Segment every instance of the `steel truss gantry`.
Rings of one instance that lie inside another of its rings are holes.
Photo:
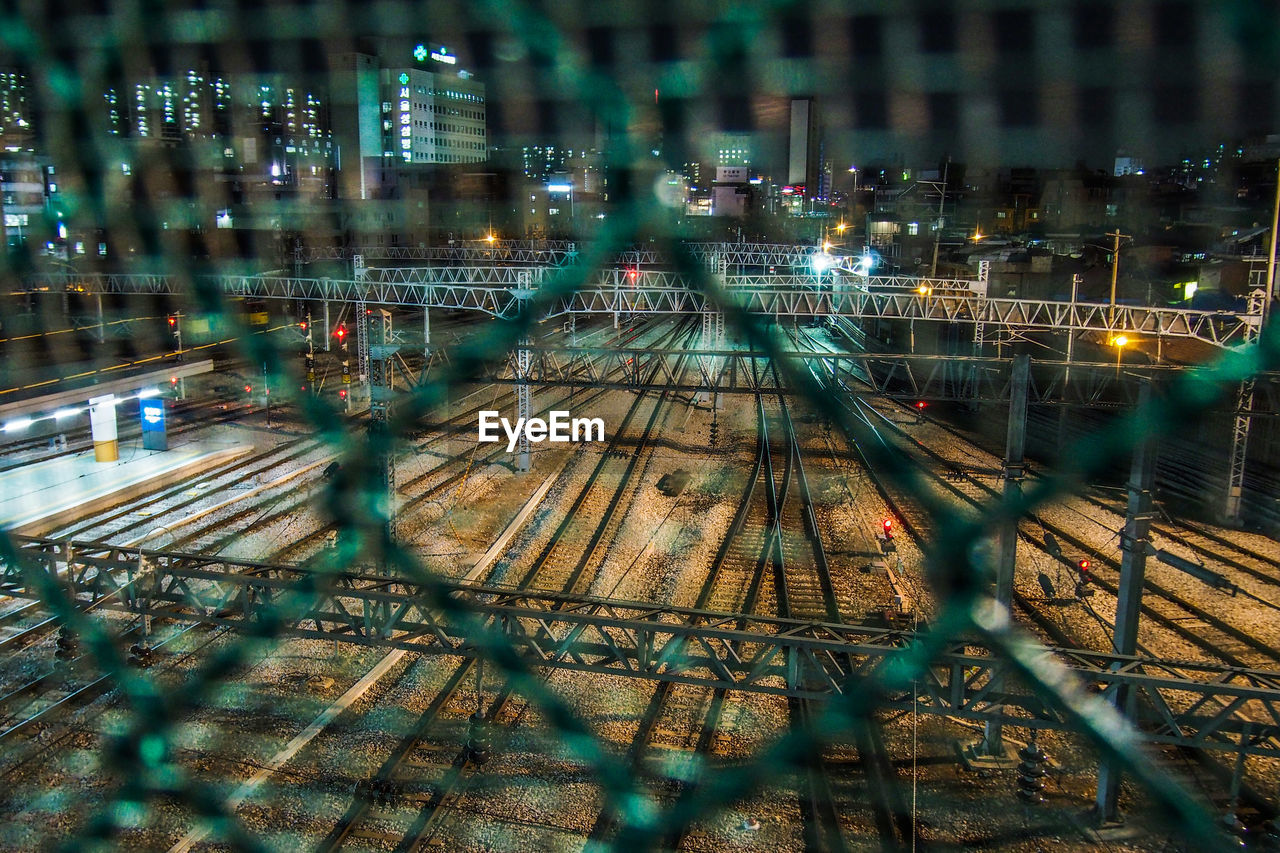
[[[1119,306],[1063,301],[989,298],[972,289],[973,282],[890,277],[872,278],[856,285],[816,285],[802,276],[725,276],[723,298],[746,312],[773,317],[835,317],[915,320],[990,325],[1020,333],[1051,332],[1146,335],[1163,338],[1192,338],[1222,348],[1255,340],[1262,320],[1261,310],[1238,313],[1154,307]],[[369,268],[363,279],[331,279],[268,275],[217,277],[216,284],[226,295],[295,300],[324,300],[474,310],[505,318],[514,317],[536,293],[549,272],[547,268],[470,266],[384,269]],[[650,271],[601,270],[585,286],[547,306],[546,318],[571,314],[700,314],[719,307],[677,273]],[[29,277],[27,287],[54,291],[83,287],[89,292],[140,294],[177,294],[187,289],[184,280],[160,275],[43,274]]]
[[[349,259],[358,254],[372,261],[390,260],[534,264],[558,266],[574,261],[581,251],[590,250],[590,245],[567,241],[516,240],[471,240],[455,242],[452,246],[400,247],[396,246],[316,247],[301,249],[296,255],[301,262]],[[681,244],[684,251],[700,262],[716,256],[730,268],[810,268],[818,248],[788,244],[691,242]],[[644,246],[632,246],[617,253],[613,265],[628,267],[651,265],[671,266],[675,262],[671,252]],[[825,253],[838,261],[844,259],[845,253],[837,251]]]
[[[692,349],[577,347],[530,344],[521,348],[529,356],[522,365],[512,355],[504,362],[490,362],[473,378],[495,384],[527,384],[537,387],[605,388],[700,393],[797,395],[803,393],[781,373],[776,379],[771,369],[773,357],[763,352],[723,349]],[[949,356],[785,351],[779,356],[789,367],[822,378],[849,376],[868,384],[875,393],[906,401],[1008,402],[1012,359]],[[1128,408],[1136,404],[1140,380],[1168,383],[1187,373],[1190,368],[1171,366],[1135,366],[1118,373],[1112,363],[1033,361],[1029,386],[1029,403]],[[1254,416],[1280,414],[1280,378],[1267,373],[1255,383],[1270,408],[1251,412]],[[704,368],[694,373],[680,371],[681,358],[692,358]]]
[[[436,579],[430,586],[377,574],[310,572],[307,568],[13,535],[19,559],[2,561],[0,593],[36,600],[53,584],[81,606],[256,632],[264,622],[277,627],[280,636],[319,638],[433,654],[476,656],[478,633],[514,648],[527,665],[819,700],[864,688],[865,680],[914,642],[911,632],[856,625],[816,623]],[[1070,688],[1055,677],[1055,689],[1096,692],[1103,702],[1122,687],[1136,698],[1136,735],[1144,741],[1280,758],[1280,673],[1059,648],[1038,648],[1035,655],[1063,666],[1078,684]],[[998,718],[1006,726],[1071,730],[1074,724],[1057,705],[1029,686],[1006,657],[975,639],[948,643],[923,672],[914,690],[884,694],[878,706],[982,722]],[[469,615],[464,621],[445,615],[435,603],[446,598]]]

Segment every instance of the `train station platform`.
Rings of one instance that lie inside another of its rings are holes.
[[[96,462],[92,448],[0,472],[0,525],[18,533],[36,535],[89,514],[120,504],[136,495],[178,483],[212,467],[253,451],[253,446],[231,440],[208,439],[165,451],[142,450],[140,440],[121,447],[120,459],[112,462]]]

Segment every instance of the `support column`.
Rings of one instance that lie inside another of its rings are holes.
[[[330,304],[328,299],[322,301],[323,308],[324,326],[324,342],[325,352],[331,352],[333,331],[330,318]]]
[[[526,339],[522,339],[517,354],[518,377],[522,380],[517,386],[517,417],[527,424],[532,415],[531,400],[531,387],[527,382],[531,367],[531,352],[524,347],[530,342]],[[518,447],[517,472],[526,473],[531,470],[530,443],[526,430],[521,430]]]
[[[102,298],[101,293],[97,293],[95,297],[97,320],[97,331],[98,343],[105,343],[105,328]]]
[[[1024,457],[1030,357],[1024,353],[1014,358],[1012,370],[1005,459],[1003,469],[1003,499],[1005,504],[1021,498],[1021,482],[1024,472]],[[999,551],[994,592],[995,601],[1001,609],[1007,610],[1010,606],[1016,565],[1016,550],[1019,520],[1016,516],[1003,521],[999,533]],[[1003,755],[1002,726],[1000,719],[993,719],[985,724],[982,752],[989,756]]]
[[[1241,382],[1237,390],[1237,397],[1233,423],[1229,477],[1224,508],[1224,518],[1230,523],[1238,523],[1241,517],[1243,486],[1251,421],[1250,412],[1254,403],[1254,379],[1251,377]]]
[[[1238,389],[1234,415],[1229,477],[1223,514],[1228,522],[1238,523],[1240,519],[1248,440],[1251,426],[1251,413],[1255,400],[1254,375],[1243,379]],[[1268,292],[1256,288],[1249,293],[1247,311],[1250,321],[1245,328],[1245,344],[1256,345],[1266,321],[1269,302]],[[1273,257],[1268,269],[1269,287],[1271,279],[1274,275],[1274,256],[1275,246],[1273,240],[1272,253]],[[1277,204],[1280,211],[1280,186],[1277,190]]]
[[[1113,651],[1118,655],[1133,655],[1136,651],[1146,558],[1150,544],[1148,538],[1152,516],[1152,491],[1154,484],[1157,449],[1153,438],[1143,437],[1134,449],[1131,472],[1125,527],[1120,540],[1122,555],[1113,644]],[[1104,759],[1100,767],[1095,807],[1098,818],[1103,822],[1115,821],[1119,817],[1118,803],[1121,775],[1120,767]],[[1110,700],[1123,716],[1131,716],[1134,696],[1126,684],[1115,688]],[[1151,386],[1147,383],[1140,392],[1139,412],[1150,410]]]
[[[117,461],[119,457],[116,417],[116,399],[114,395],[106,395],[89,399],[89,407],[92,439],[94,444],[95,462],[110,462]]]
[[[369,359],[370,355],[369,328],[369,309],[364,301],[358,301],[356,305],[357,349],[357,357],[359,369],[359,381],[366,386],[369,382]]]
[[[393,342],[391,313],[383,309],[376,309],[372,321],[365,324],[365,332],[368,336],[366,372],[370,382],[370,407],[369,434],[370,446],[375,455],[374,463],[380,480],[377,498],[383,521],[383,533],[386,543],[392,543],[397,539],[396,516],[397,507],[394,438],[389,426],[393,397],[393,364],[398,348]],[[384,554],[380,554],[378,569],[386,574],[389,568]]]
[[[429,306],[423,305],[423,355],[424,359],[429,359],[431,354],[430,343],[430,329]]]
[[[702,314],[702,329],[700,341],[701,348],[705,350],[724,350],[724,317],[722,312],[715,310],[713,305],[708,302]],[[696,395],[698,402],[708,403],[714,411],[719,405],[719,396],[714,390],[720,369],[720,358],[713,356],[702,356],[698,358],[702,379],[709,389]]]
[[[1075,325],[1077,320],[1076,313],[1076,305],[1081,278],[1081,274],[1073,274],[1071,288],[1071,309],[1066,332],[1066,357],[1064,371],[1062,401],[1058,411],[1057,438],[1057,447],[1059,451],[1066,446],[1066,426],[1071,378],[1071,366],[1074,359]]]

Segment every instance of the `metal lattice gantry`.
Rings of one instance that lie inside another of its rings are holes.
[[[575,261],[581,251],[590,251],[590,244],[561,240],[479,240],[454,241],[448,246],[399,246],[315,247],[298,248],[298,261],[347,260],[361,254],[367,261],[400,261],[500,263],[559,266]],[[739,243],[685,242],[680,247],[696,260],[704,262],[713,257],[717,258],[729,269],[755,268],[759,271],[771,268],[809,269],[818,250],[814,247],[756,242]],[[671,266],[674,262],[670,252],[642,246],[634,246],[618,251],[611,266]],[[848,256],[838,249],[823,253],[836,262],[843,262]]]
[[[912,632],[856,625],[819,623],[436,579],[427,585],[403,578],[353,572],[317,572],[306,568],[159,551],[15,536],[28,571],[7,560],[0,568],[0,591],[18,598],[39,598],[42,594],[30,571],[43,572],[79,605],[252,632],[264,620],[280,626],[281,636],[319,638],[433,654],[475,656],[477,630],[492,631],[531,665],[806,699],[832,699],[871,682],[867,678],[914,643]],[[1139,699],[1132,735],[1142,741],[1280,758],[1280,672],[1036,646],[1026,653],[1061,665],[1079,693],[1092,689],[1101,695],[1089,700],[1100,715],[1112,692],[1123,688]],[[976,639],[950,643],[925,669],[915,691],[883,696],[882,707],[1029,728],[1072,729],[1072,722],[1055,703],[1016,678],[1009,661]],[[446,615],[438,604],[445,596],[468,610],[471,621]]]
[[[1255,340],[1261,325],[1261,311],[1230,312],[1154,307],[1046,300],[990,298],[973,290],[973,282],[887,277],[820,287],[804,276],[728,276],[718,297],[751,314],[775,317],[829,317],[894,319],[976,324],[1019,332],[1092,332],[1107,336],[1119,333],[1194,339],[1216,347],[1238,346]],[[226,295],[271,299],[322,300],[473,310],[507,318],[516,316],[550,271],[546,268],[469,266],[383,269],[370,268],[364,279],[301,278],[273,275],[218,276],[214,283]],[[554,301],[543,313],[547,318],[567,314],[704,314],[712,300],[683,274],[674,272],[603,270],[584,286]],[[130,294],[178,294],[184,282],[162,275],[89,275],[49,274],[29,277],[27,287],[54,290],[80,286],[91,292]]]
[[[867,384],[870,391],[903,400],[1003,402],[1010,398],[1010,359],[933,355],[853,353],[790,349],[775,353],[736,349],[562,346],[538,342],[520,347],[527,359],[522,367],[513,359],[483,362],[472,374],[473,379],[496,384],[528,384],[534,387],[605,388],[702,393],[792,395],[803,393],[784,380],[788,371],[773,372],[774,361],[788,361],[787,367],[827,379],[845,378]],[[1031,404],[1064,404],[1103,407],[1136,405],[1140,381],[1171,382],[1190,373],[1194,368],[1166,365],[1131,366],[1118,373],[1113,363],[1034,361],[1029,388]],[[1266,405],[1244,412],[1248,415],[1270,415],[1280,410],[1280,378],[1268,373],[1253,383]],[[683,359],[694,358],[701,367],[696,373],[680,372]],[[436,353],[449,358],[454,348],[442,347]]]

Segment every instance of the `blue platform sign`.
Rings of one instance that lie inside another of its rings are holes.
[[[165,421],[165,410],[164,401],[159,399],[143,399],[140,406],[141,416],[141,426],[144,449],[163,451],[167,450],[167,437]]]

